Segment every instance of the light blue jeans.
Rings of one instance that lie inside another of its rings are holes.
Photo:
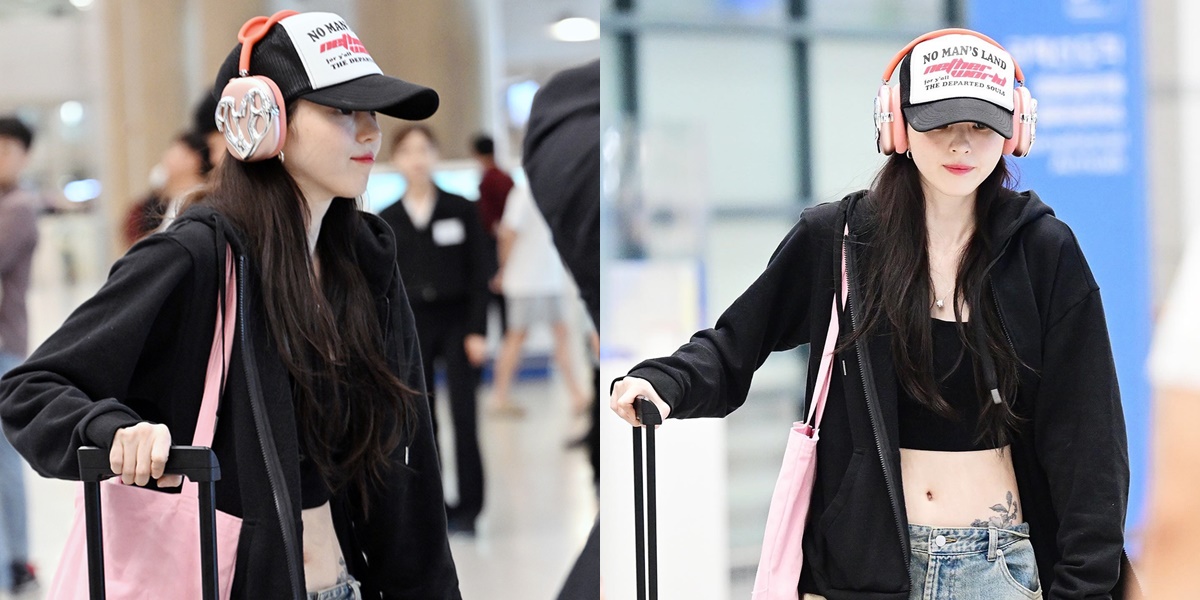
[[[909,600],[1041,600],[1042,592],[1033,548],[1029,540],[1029,526],[1023,523],[1006,529],[991,528],[937,528],[909,524],[912,554],[910,568],[912,587]]]
[[[0,590],[7,591],[12,587],[12,574],[10,566],[13,562],[26,562],[28,558],[27,514],[24,475],[24,461],[7,440],[0,428]],[[0,374],[5,373],[23,362],[21,357],[0,352]]]
[[[348,581],[343,581],[331,587],[315,592],[308,592],[307,596],[308,600],[362,600],[360,588],[360,583],[351,576]]]

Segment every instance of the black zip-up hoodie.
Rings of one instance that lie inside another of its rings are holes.
[[[40,475],[63,479],[79,479],[76,451],[82,444],[109,448],[116,430],[144,420],[168,425],[176,445],[190,444],[195,428],[215,321],[218,292],[223,281],[225,240],[232,245],[239,292],[235,341],[213,446],[224,475],[216,486],[216,508],[243,518],[232,597],[251,600],[304,598],[299,453],[290,378],[268,330],[258,272],[233,226],[208,207],[189,209],[167,232],[144,239],[115,264],[102,290],[78,308],[27,361],[0,380],[0,414],[7,437]],[[391,457],[395,467],[385,485],[372,487],[369,516],[363,514],[355,492],[341,490],[330,500],[335,527],[351,574],[362,582],[364,598],[407,599],[460,599],[457,577],[447,541],[442,488],[428,405],[421,399],[415,435],[406,437]],[[388,363],[408,386],[424,394],[425,388],[413,318],[395,262],[395,242],[391,229],[376,216],[364,213],[354,249],[373,296],[383,330]]]
[[[1013,462],[1046,599],[1122,597],[1117,578],[1122,574],[1123,536],[1129,477],[1125,428],[1113,359],[1099,291],[1072,231],[1032,192],[1004,192],[990,220],[996,252],[988,274],[988,298],[996,304],[1010,343],[1024,364],[1013,409],[1027,420],[1012,442]],[[899,600],[909,598],[909,543],[901,477],[897,409],[898,386],[891,353],[891,331],[859,339],[852,349],[838,354],[821,430],[816,481],[803,542],[805,561],[799,590],[839,599]],[[724,417],[745,402],[753,373],[771,352],[811,343],[811,356],[821,356],[840,264],[840,239],[848,215],[847,257],[850,285],[848,309],[842,313],[841,340],[859,323],[856,247],[870,241],[862,236],[866,195],[860,191],[842,200],[809,208],[774,253],[765,271],[719,318],[714,328],[699,332],[671,356],[641,362],[628,375],[646,379],[672,408],[671,418]],[[819,360],[809,362],[807,389],[811,398]]]

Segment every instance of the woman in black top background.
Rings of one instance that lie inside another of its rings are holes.
[[[436,187],[432,175],[437,159],[437,140],[427,126],[412,123],[398,130],[392,141],[392,162],[407,181],[404,196],[379,214],[396,232],[398,261],[416,321],[428,391],[428,399],[437,431],[435,383],[435,363],[440,359],[444,366],[454,432],[459,493],[458,505],[446,507],[450,531],[472,535],[484,501],[484,479],[477,427],[477,394],[482,366],[486,358],[486,329],[487,283],[497,268],[475,206],[469,200]]]

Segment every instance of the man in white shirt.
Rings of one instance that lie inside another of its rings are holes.
[[[555,359],[576,411],[587,410],[588,399],[578,384],[571,361],[569,332],[564,315],[564,290],[567,285],[567,275],[553,243],[549,229],[526,187],[518,184],[510,193],[497,231],[500,268],[495,276],[506,299],[508,326],[496,365],[495,380],[491,409],[494,414],[517,416],[523,413],[523,409],[513,403],[509,395],[511,384],[521,356],[521,350],[531,326],[542,324],[552,326],[555,339]]]

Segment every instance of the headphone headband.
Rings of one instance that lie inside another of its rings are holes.
[[[895,55],[888,65],[883,74],[883,83],[888,84],[896,68],[903,59],[915,46],[924,41],[942,36],[956,34],[970,35],[988,42],[1003,50],[1002,46],[987,35],[966,28],[947,28],[926,33],[914,39]],[[1013,61],[1015,80],[1023,86],[1025,81],[1022,71],[1014,56]]]
[[[296,10],[280,10],[270,17],[260,16],[254,17],[243,24],[238,33],[238,39],[242,46],[239,58],[239,75],[244,77],[249,75],[250,60],[253,46],[265,36],[276,23],[285,18],[299,14]]]

